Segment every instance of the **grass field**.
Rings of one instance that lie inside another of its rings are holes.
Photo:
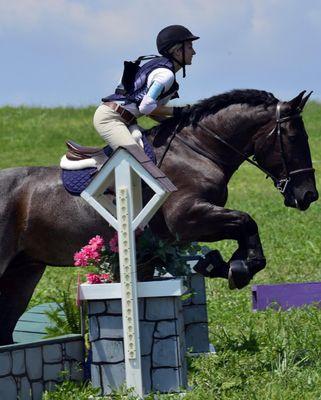
[[[194,388],[184,398],[189,399],[238,399],[285,399],[321,399],[321,315],[318,308],[312,307],[284,312],[269,311],[257,313],[251,312],[251,293],[250,286],[240,291],[230,291],[225,281],[207,280],[208,309],[210,322],[210,338],[217,351],[215,356],[198,358],[192,361],[189,368],[190,385]],[[254,217],[258,224],[268,263],[266,269],[256,276],[253,283],[321,281],[321,265],[320,202],[314,203],[309,210],[303,213],[284,207],[282,197],[274,188],[270,180],[266,180],[263,174],[249,165],[243,165],[230,182],[228,207],[246,211]],[[0,107],[0,168],[22,165],[56,165],[64,151],[64,142],[68,137],[87,145],[103,144],[91,125],[94,108],[74,109],[70,108],[54,109]],[[319,192],[321,188],[321,104],[310,102],[306,108],[304,115],[305,126],[310,136],[310,142]],[[41,303],[54,293],[55,288],[67,287],[70,277],[74,277],[76,283],[76,268],[70,268],[61,273],[61,269],[52,267],[47,269],[31,301],[31,306]],[[220,250],[228,258],[235,248],[235,243],[224,241],[211,246]],[[160,396],[164,400],[170,396]],[[171,399],[180,398],[172,395]]]

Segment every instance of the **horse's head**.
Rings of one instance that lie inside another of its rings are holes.
[[[311,93],[304,97],[305,90],[289,102],[280,102],[277,104],[273,118],[268,124],[264,126],[262,134],[258,135],[254,145],[255,151],[255,157],[260,165],[268,171],[269,171],[275,184],[280,190],[284,197],[284,204],[288,207],[292,207],[302,210],[306,210],[310,204],[318,199],[318,194],[315,182],[314,170],[312,166],[311,155],[308,140],[308,136],[305,129],[303,121],[300,115]]]

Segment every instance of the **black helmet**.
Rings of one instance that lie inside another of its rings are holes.
[[[157,37],[157,48],[160,54],[165,55],[170,48],[176,44],[185,42],[186,41],[191,41],[199,39],[199,37],[192,34],[188,29],[181,25],[171,25],[166,27],[160,31]]]

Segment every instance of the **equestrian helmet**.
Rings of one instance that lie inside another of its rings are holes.
[[[199,37],[194,35],[185,27],[181,25],[171,25],[166,27],[160,31],[157,37],[157,46],[158,52],[162,55],[166,55],[168,50],[176,44],[182,43],[186,41],[193,41],[199,39]]]

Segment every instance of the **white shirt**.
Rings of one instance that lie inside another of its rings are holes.
[[[122,106],[137,117],[149,114],[160,105],[165,105],[170,99],[173,93],[160,100],[154,98],[149,95],[149,91],[153,83],[156,82],[161,85],[163,88],[162,92],[165,92],[169,90],[173,84],[175,80],[175,76],[173,72],[169,69],[165,68],[157,68],[150,73],[147,80],[147,85],[148,89],[138,108],[136,103],[132,103]]]

